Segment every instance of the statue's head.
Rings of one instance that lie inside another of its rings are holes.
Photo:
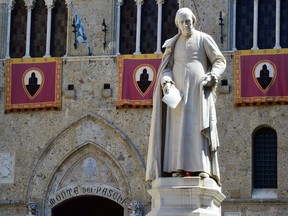
[[[184,36],[189,36],[192,34],[192,30],[196,24],[197,20],[196,17],[191,10],[192,9],[186,8],[180,8],[177,12],[175,18],[175,22],[176,26],[180,29],[181,34]]]

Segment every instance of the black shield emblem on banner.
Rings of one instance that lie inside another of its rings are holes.
[[[36,68],[32,68],[28,70],[23,74],[22,83],[24,89],[29,98],[32,100],[39,94],[43,86],[44,82],[44,75],[42,71],[40,69]]]
[[[134,84],[139,94],[143,97],[147,94],[153,85],[155,81],[155,77],[156,73],[155,69],[150,65],[148,64],[141,64],[143,65],[139,65],[135,70],[133,76]]]
[[[275,65],[271,61],[267,60],[263,60],[261,61],[256,63],[253,69],[253,77],[256,84],[260,90],[264,93],[266,93],[270,88],[273,84],[276,78],[277,74],[277,70]]]

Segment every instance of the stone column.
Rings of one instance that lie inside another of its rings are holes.
[[[276,0],[276,22],[275,37],[275,44],[274,49],[279,49],[281,48],[280,43],[280,12],[281,4],[280,0]]]
[[[253,47],[250,49],[254,50],[258,50],[259,49],[258,46],[258,0],[254,0],[254,12],[253,27]]]
[[[51,29],[52,13],[52,9],[54,5],[52,4],[54,4],[53,0],[46,0],[45,3],[47,7],[47,26],[46,33],[47,31],[46,38],[46,51],[44,57],[49,57],[51,56],[50,53],[51,35]]]
[[[6,54],[5,58],[7,59],[10,58],[10,43],[11,27],[11,13],[13,9],[13,7],[15,3],[15,2],[16,1],[13,0],[9,1],[8,5],[7,20],[7,27],[6,44]]]
[[[180,8],[184,7],[184,3],[183,0],[177,0],[179,7]]]
[[[161,45],[162,31],[162,5],[164,4],[164,0],[156,0],[156,2],[158,6],[158,13],[157,30],[157,48],[155,52],[157,54],[162,53],[161,49]]]
[[[237,0],[233,0],[233,17],[232,24],[233,22],[232,27],[232,51],[233,51],[237,50],[236,45],[236,17],[237,13],[236,6]]]
[[[121,13],[121,7],[123,3],[123,0],[118,0],[117,3],[117,15],[116,30],[116,55],[120,55],[120,29]]]
[[[26,36],[26,43],[25,56],[22,58],[28,58],[32,57],[30,55],[30,48],[31,32],[31,16],[32,10],[34,6],[34,0],[29,1],[25,2],[26,3],[27,11],[27,19]]]
[[[135,0],[137,7],[137,18],[136,35],[136,49],[134,54],[141,54],[140,47],[140,42],[141,36],[140,38],[141,32],[141,13],[142,5],[144,1],[142,0]]]
[[[149,216],[217,216],[221,216],[221,202],[226,198],[221,192],[221,188],[214,180],[210,178],[192,177],[171,177],[169,178],[159,178],[152,182],[152,188],[148,192],[152,197],[152,202],[151,211],[146,215]]]

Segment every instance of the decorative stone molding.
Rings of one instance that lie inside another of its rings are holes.
[[[128,208],[130,211],[130,212],[129,216],[143,216],[143,207],[140,201],[136,200],[133,200],[129,203]]]
[[[27,211],[27,216],[33,216],[37,214],[37,207],[35,202],[30,202],[26,205]]]

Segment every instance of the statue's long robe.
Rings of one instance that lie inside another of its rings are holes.
[[[165,51],[158,73],[153,96],[153,108],[151,122],[147,162],[146,177],[147,182],[160,177],[162,172],[173,172],[179,169],[191,172],[206,172],[220,184],[220,176],[217,155],[217,150],[219,146],[218,134],[216,124],[215,93],[213,88],[204,88],[202,82],[203,77],[208,73],[209,65],[212,67],[209,73],[216,75],[218,77],[224,72],[226,65],[225,59],[221,53],[213,39],[208,35],[193,29],[193,35],[187,40],[178,34],[164,43]],[[178,106],[174,109],[167,107],[162,101],[161,77],[166,76],[171,77],[177,87],[183,94],[183,98]],[[165,70],[172,61],[173,65],[171,74]]]

